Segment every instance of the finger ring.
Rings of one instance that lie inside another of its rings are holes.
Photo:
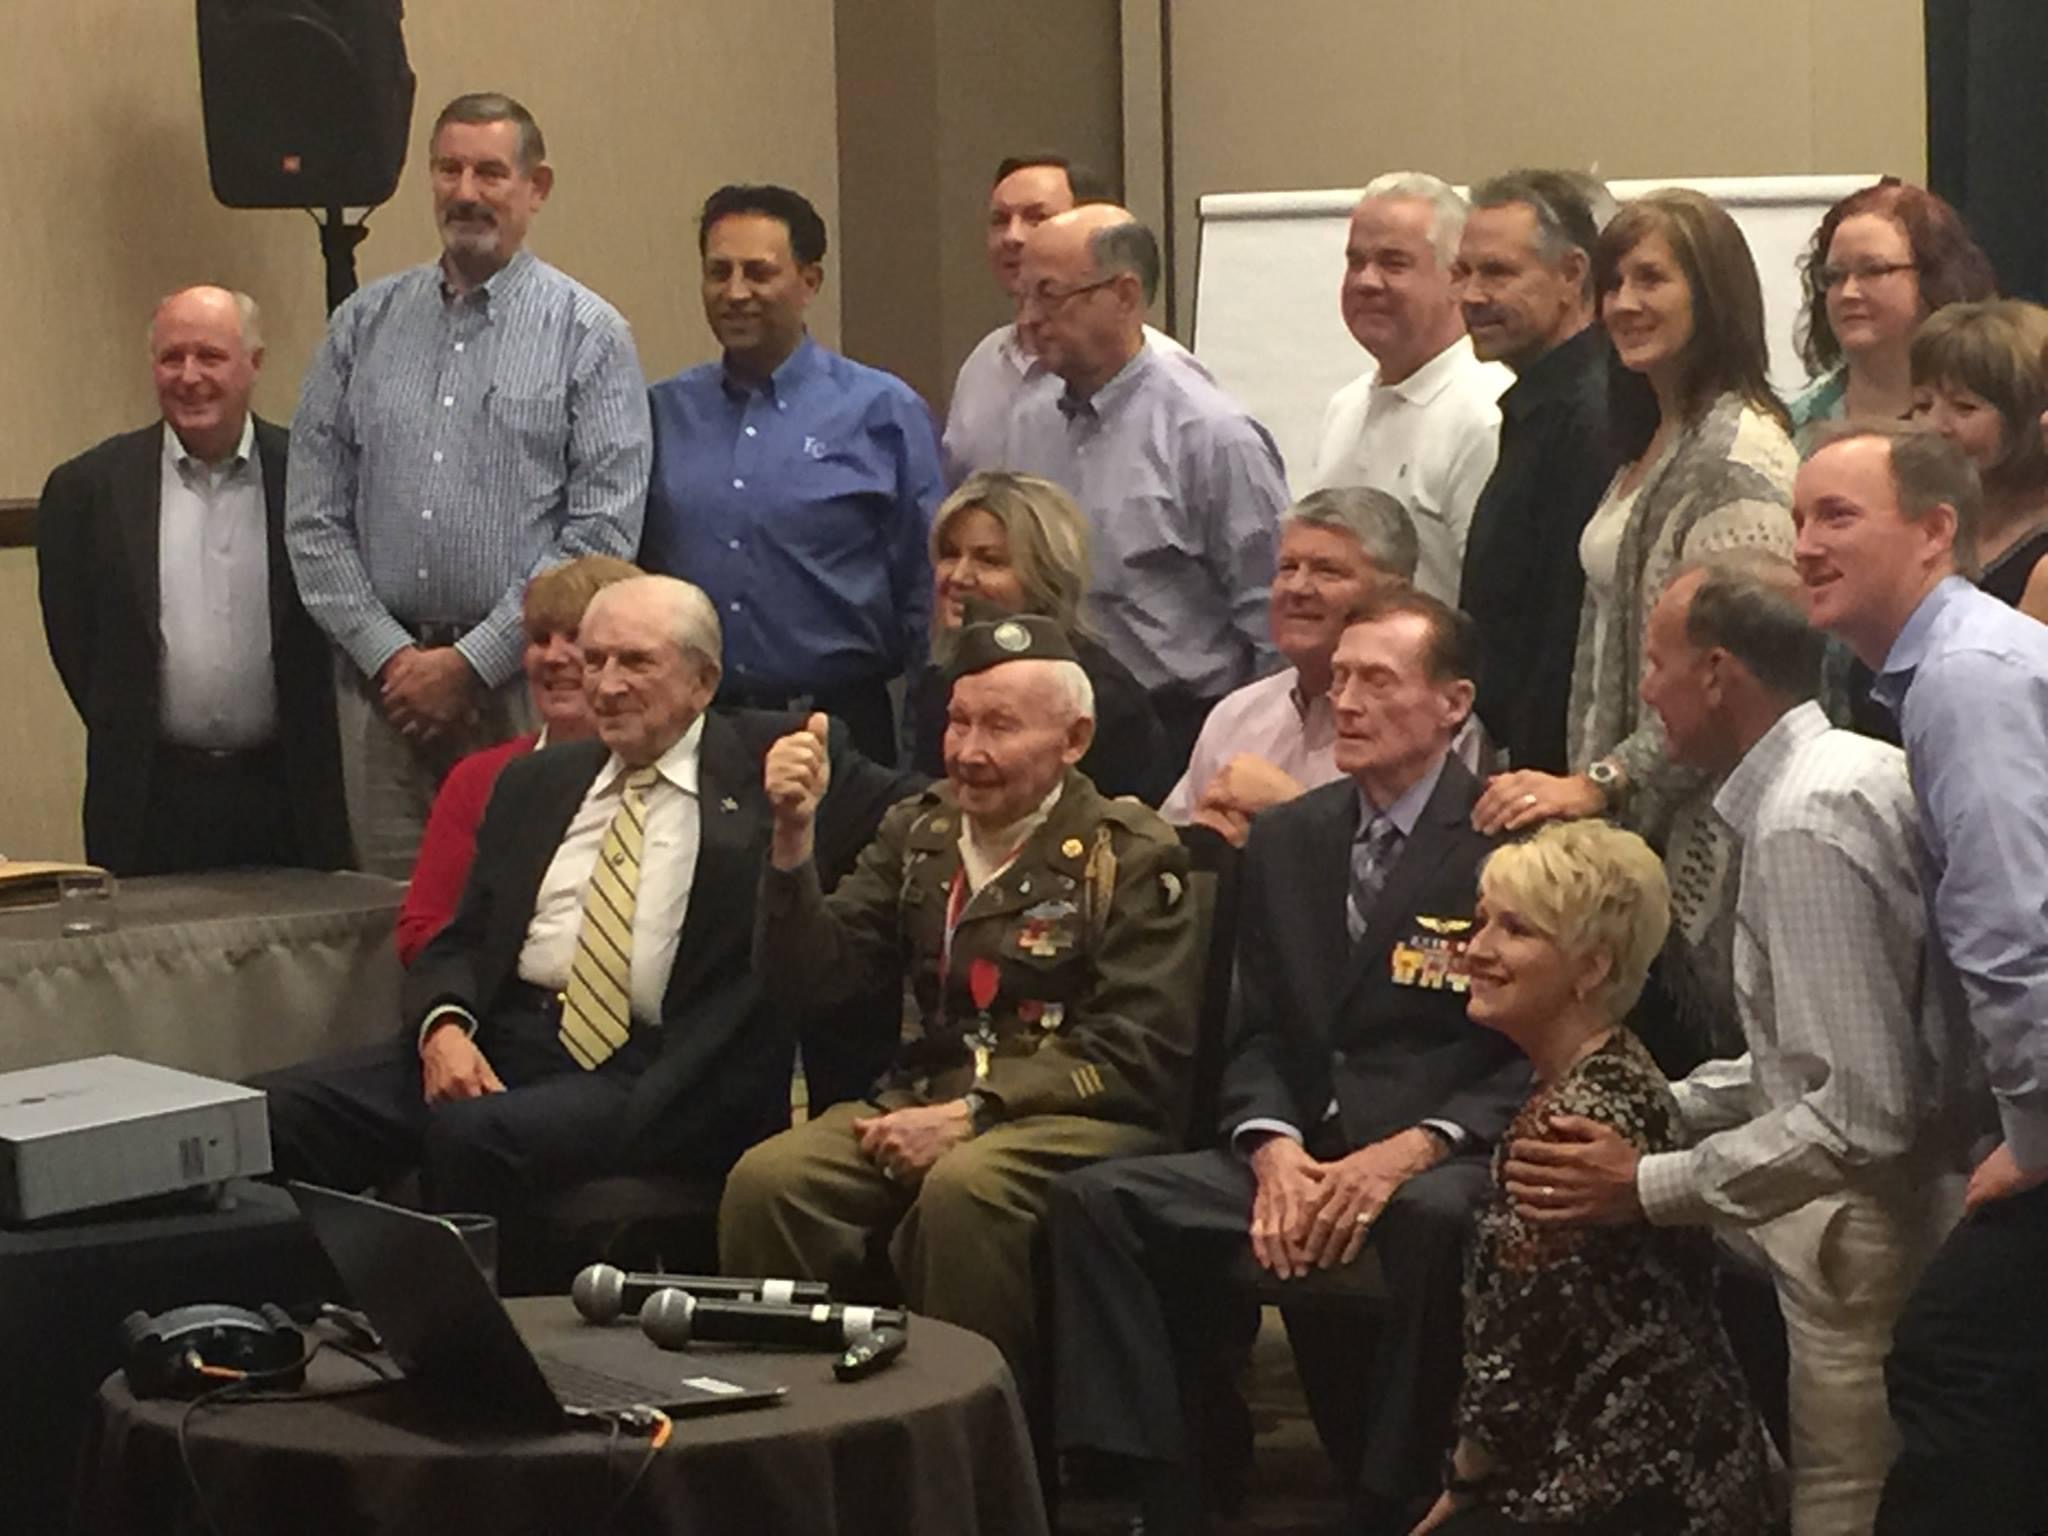
[[[1550,1198],[1555,1196],[1557,1192],[1555,1185],[1546,1184],[1540,1187],[1540,1193],[1546,1198]]]
[[[1539,798],[1537,794],[1532,793],[1526,793],[1522,796],[1521,803],[1526,807],[1532,807],[1538,804]]]
[[[1372,1219],[1371,1213],[1361,1212],[1355,1216],[1355,1225],[1360,1228],[1368,1227],[1371,1223]]]

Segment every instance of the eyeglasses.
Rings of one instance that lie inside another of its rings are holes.
[[[1062,307],[1074,298],[1116,283],[1119,273],[1095,281],[1060,289],[1041,287],[1026,290],[1022,296],[1021,307],[1032,308],[1042,312],[1049,312]]]
[[[1839,288],[1852,278],[1861,286],[1866,286],[1897,273],[1916,270],[1917,264],[1911,261],[1899,262],[1872,262],[1843,267],[1828,265],[1821,267],[1815,274],[1815,286],[1823,292]]]

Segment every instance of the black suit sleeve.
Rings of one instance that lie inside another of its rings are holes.
[[[1272,837],[1261,838],[1255,833],[1244,859],[1226,1058],[1218,1099],[1218,1123],[1226,1135],[1248,1119],[1273,1119],[1288,1122],[1306,1135],[1309,1130],[1286,1073],[1287,1043],[1281,1021],[1274,1017],[1275,1005],[1285,994],[1270,931],[1269,872]]]
[[[447,1003],[462,1007],[481,1022],[490,999],[480,996],[486,947],[501,939],[505,923],[510,922],[522,936],[531,919],[531,906],[515,916],[503,913],[510,851],[530,839],[528,798],[519,791],[534,759],[509,763],[497,781],[476,834],[474,858],[454,917],[426,944],[402,979],[401,1010],[406,1032],[415,1034],[428,1012]]]
[[[72,460],[51,472],[38,503],[35,527],[39,596],[48,649],[69,698],[82,719],[86,719],[95,662],[93,606],[88,597],[93,581],[118,579],[96,548],[90,472],[85,460]]]
[[[1579,417],[1573,430],[1552,440],[1542,482],[1556,489],[1552,500],[1539,510],[1540,525],[1524,551],[1533,567],[1525,574],[1532,600],[1525,609],[1528,667],[1517,697],[1507,703],[1512,716],[1510,748],[1518,760],[1512,766],[1567,772],[1567,718],[1579,633],[1584,581],[1579,542],[1584,526],[1610,484],[1615,468],[1613,451],[1600,421]]]

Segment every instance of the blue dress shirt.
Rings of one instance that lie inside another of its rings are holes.
[[[460,296],[450,292],[438,260],[370,283],[337,309],[303,382],[288,467],[285,539],[306,609],[368,678],[412,640],[409,625],[452,621],[468,627],[455,646],[489,688],[518,676],[524,641],[520,610],[526,581],[543,567],[588,554],[630,555],[638,541],[649,464],[645,387],[629,328],[613,306],[524,249],[489,279]]]
[[[654,386],[650,393],[655,446],[641,563],[649,570],[678,575],[699,585],[715,603],[723,628],[725,674],[740,687],[799,692],[892,677],[923,656],[933,588],[928,549],[928,523],[943,490],[933,418],[921,398],[900,379],[830,352],[806,337],[767,382],[751,389],[718,362],[693,368]]]
[[[1898,717],[1931,866],[1931,915],[1943,948],[1958,974],[2010,1150],[2023,1171],[2048,1171],[2048,628],[1954,576],[1928,593],[1895,640],[1872,690]]]

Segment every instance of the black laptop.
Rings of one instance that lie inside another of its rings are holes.
[[[289,1189],[354,1301],[382,1336],[387,1351],[413,1382],[467,1417],[536,1430],[559,1428],[565,1420],[649,1407],[677,1416],[759,1406],[781,1400],[787,1389],[735,1376],[724,1361],[666,1354],[636,1338],[632,1350],[607,1349],[603,1368],[530,1349],[453,1225],[438,1217],[294,1181]]]

